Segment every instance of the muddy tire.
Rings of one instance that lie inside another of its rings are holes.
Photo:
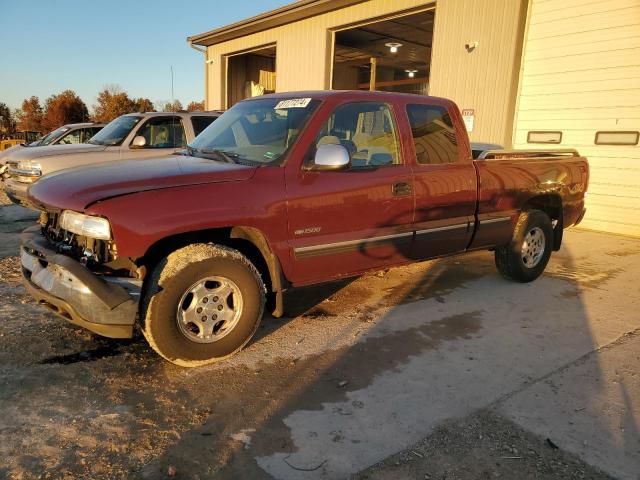
[[[235,354],[251,339],[258,327],[264,311],[266,289],[259,273],[250,261],[238,251],[223,246],[206,244],[196,244],[174,251],[154,269],[144,298],[142,311],[143,317],[142,331],[149,344],[157,353],[170,362],[185,367],[196,367],[217,362]]]
[[[553,230],[551,221],[547,214],[539,210],[530,210],[521,213],[514,231],[512,241],[507,245],[495,249],[495,263],[498,270],[506,279],[523,283],[531,282],[541,275],[546,267],[553,249]]]

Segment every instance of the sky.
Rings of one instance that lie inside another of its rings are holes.
[[[132,97],[145,97],[154,102],[171,100],[171,66],[174,73],[174,96],[186,106],[191,101],[204,100],[204,56],[188,46],[186,38],[287,4],[290,0],[101,0],[0,0],[0,101],[18,109],[24,98],[37,95],[43,105],[46,97],[71,88],[82,98],[91,111],[99,91],[106,85],[118,85]]]

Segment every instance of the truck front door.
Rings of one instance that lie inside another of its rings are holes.
[[[409,258],[413,237],[414,193],[412,168],[404,162],[399,134],[392,106],[381,102],[354,102],[340,104],[329,114],[310,146],[302,167],[287,168],[287,187],[289,231],[294,283],[308,283],[355,274],[372,268],[401,263]],[[323,144],[341,145],[349,151],[352,163],[350,169],[335,171],[316,171],[312,166],[316,148]]]

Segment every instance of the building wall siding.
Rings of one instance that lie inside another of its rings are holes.
[[[453,99],[461,109],[475,109],[474,131],[469,134],[472,142],[495,143],[507,147],[511,146],[512,125],[517,89],[517,79],[527,7],[526,0],[451,0],[438,2],[436,12],[430,94]],[[479,45],[469,53],[464,45],[475,42]]]
[[[277,44],[276,62],[277,80],[277,91],[329,89],[332,57],[330,31],[344,26],[421,7],[436,6],[435,29],[429,94],[451,98],[462,108],[474,108],[476,112],[476,126],[471,134],[471,140],[508,145],[511,139],[515,94],[512,87],[517,85],[516,77],[526,6],[526,0],[440,0],[436,3],[423,0],[371,0],[303,20],[208,47],[212,64],[208,66],[208,83],[206,87],[207,108],[217,109],[226,107],[225,64],[227,55],[273,43]],[[463,44],[478,40],[479,46],[473,53],[467,53]]]
[[[595,145],[595,132],[606,130],[640,130],[640,0],[565,0],[561,2],[532,0],[526,42],[523,55],[520,90],[515,127],[515,146],[519,148],[531,148],[536,146],[526,143],[528,130],[559,130],[563,132],[562,146],[575,148],[590,160],[591,178],[587,203],[587,214],[582,225],[587,228],[640,236],[640,146],[615,146]]]
[[[324,89],[329,88],[329,74],[331,63],[329,30],[371,18],[431,4],[423,0],[371,0],[345,8],[239,38],[208,47],[209,57],[213,62],[210,66],[210,81],[206,88],[207,108],[224,108],[226,93],[224,86],[224,64],[226,55],[276,42],[277,91],[287,91]]]

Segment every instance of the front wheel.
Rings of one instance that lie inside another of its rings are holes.
[[[265,288],[261,276],[250,261],[238,251],[219,245],[197,244],[180,249],[171,254],[154,269],[146,298],[143,332],[150,346],[160,355],[174,364],[186,367],[196,367],[216,362],[232,355],[241,349],[253,336],[263,315],[265,300]]]
[[[506,279],[524,283],[533,281],[542,274],[549,260],[553,247],[553,228],[550,219],[547,214],[539,210],[530,210],[521,213],[513,234],[512,241],[507,245],[495,249],[495,262],[498,270]]]

